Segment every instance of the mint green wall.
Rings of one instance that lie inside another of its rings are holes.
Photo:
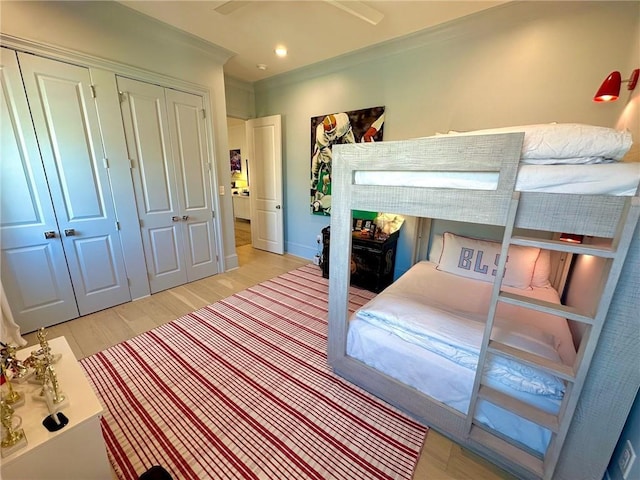
[[[310,118],[321,114],[386,105],[385,140],[392,140],[431,135],[438,132],[557,121],[616,126],[622,114],[626,99],[610,104],[596,104],[591,99],[603,79],[613,70],[621,70],[624,78],[636,66],[631,59],[640,57],[638,37],[640,10],[638,2],[525,2],[505,5],[404,39],[331,60],[315,66],[255,83],[256,117],[280,113],[283,117],[283,145],[285,185],[285,250],[310,259],[316,252],[316,236],[331,219],[310,215],[308,206],[310,157]],[[404,228],[397,271],[409,265],[411,221]]]
[[[310,215],[307,203],[309,187],[310,118],[321,114],[380,105],[386,105],[385,140],[393,140],[424,136],[453,129],[462,130],[545,122],[575,122],[630,129],[636,141],[640,141],[640,87],[631,95],[623,89],[620,101],[608,104],[595,104],[591,99],[603,79],[613,70],[620,70],[625,79],[634,68],[640,67],[640,2],[529,2],[508,4],[399,41],[338,58],[312,67],[254,84],[257,117],[280,113],[283,117],[283,140],[285,187],[285,250],[310,259],[316,251],[316,236],[330,220]],[[584,475],[575,478],[601,478],[618,438],[613,432],[620,431],[637,390],[638,371],[623,373],[628,384],[623,388],[615,376],[593,375],[585,386],[580,408],[581,420],[570,436],[568,459],[580,458],[580,466],[560,464],[557,478],[570,479],[565,473],[581,470]],[[626,357],[608,346],[614,331],[613,327],[601,336],[602,352],[598,352],[591,367],[603,372],[609,371],[601,366]],[[396,275],[410,264],[410,227],[403,232]],[[638,295],[623,290],[624,302],[638,302]],[[591,458],[581,458],[582,447],[594,452],[593,442],[598,453]],[[632,272],[637,259],[633,255],[625,269]],[[600,426],[598,437],[590,433],[594,422]],[[637,317],[632,323],[628,330],[637,332]],[[623,433],[621,441],[638,439]]]

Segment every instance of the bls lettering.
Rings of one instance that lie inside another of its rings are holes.
[[[473,265],[473,271],[482,274],[487,274],[489,268],[487,264],[483,264],[484,251],[462,247],[461,250],[458,264],[458,268],[467,270],[471,270]],[[494,264],[497,268],[499,261],[500,255],[499,253],[495,255]],[[491,275],[495,276],[497,272],[497,269],[492,269]]]

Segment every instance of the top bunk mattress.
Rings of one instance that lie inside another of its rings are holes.
[[[633,145],[630,132],[597,126],[571,123],[551,123],[508,127],[462,132],[451,131],[447,134],[438,134],[434,137],[468,137],[519,132],[524,134],[515,191],[530,192],[599,195],[632,196],[636,194],[640,183],[640,162],[621,162]],[[499,174],[492,172],[454,171],[404,171],[400,170],[372,171],[356,171],[354,181],[360,185],[421,187],[479,190],[496,190]]]
[[[515,187],[515,191],[530,192],[599,195],[634,196],[640,183],[640,162],[625,162],[621,163],[591,164],[562,164],[542,165],[520,164]],[[427,172],[405,171],[356,171],[354,183],[360,185],[392,186],[397,185],[412,187],[444,188],[486,190],[496,190],[498,174],[483,172]]]

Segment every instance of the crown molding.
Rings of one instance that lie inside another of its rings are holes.
[[[208,87],[178,78],[133,66],[62,47],[0,33],[0,46],[11,49],[89,68],[96,68],[110,71],[115,74],[172,87],[188,92],[209,95],[210,91]]]

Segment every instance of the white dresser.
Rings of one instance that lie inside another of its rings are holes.
[[[15,414],[22,417],[22,424],[28,444],[24,447],[1,459],[0,476],[3,480],[33,479],[44,480],[69,480],[73,479],[92,480],[109,480],[113,478],[100,426],[100,419],[103,409],[90,384],[64,337],[59,337],[48,341],[53,354],[62,354],[62,358],[54,365],[61,390],[69,401],[59,410],[69,419],[69,423],[57,432],[49,432],[41,423],[48,414],[46,403],[32,399],[32,395],[39,392],[41,387],[33,383],[14,384],[14,389],[25,394],[26,403],[15,409]],[[17,357],[22,360],[28,357],[31,351],[37,350],[40,346],[31,346],[19,351]]]
[[[240,219],[251,220],[250,197],[247,195],[233,195],[233,202],[234,216],[236,219]]]

